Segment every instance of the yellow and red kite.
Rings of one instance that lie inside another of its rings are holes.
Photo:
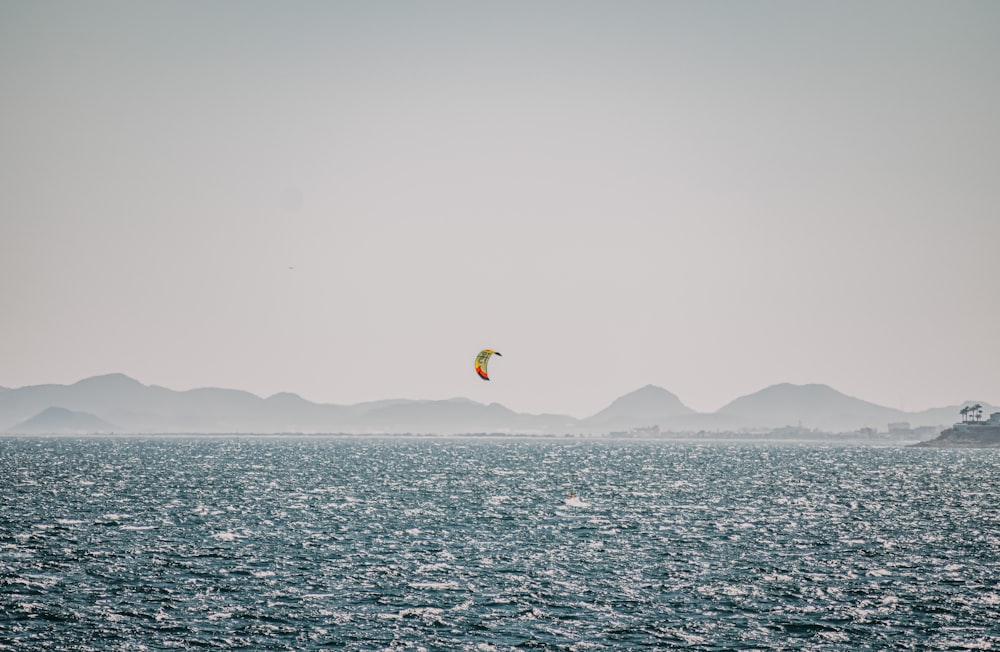
[[[487,365],[488,361],[492,355],[502,357],[501,353],[489,349],[481,351],[477,356],[475,362],[475,369],[478,375],[484,380],[489,381],[490,379],[487,373]]]

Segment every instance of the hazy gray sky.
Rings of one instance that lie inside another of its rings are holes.
[[[69,382],[114,371],[176,389],[224,385],[266,395],[287,390],[321,402],[464,396],[522,411],[591,415],[619,395],[650,383],[668,388],[694,409],[707,411],[776,382],[821,382],[858,397],[911,411],[969,399],[1000,400],[1000,2],[702,2],[0,2],[0,386]],[[473,373],[474,354],[487,347],[501,351],[485,384]]]

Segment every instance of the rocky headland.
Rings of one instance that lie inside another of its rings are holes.
[[[917,447],[950,448],[1000,448],[1000,424],[984,423],[975,423],[971,424],[961,423],[942,431],[938,437],[934,439],[914,444]]]

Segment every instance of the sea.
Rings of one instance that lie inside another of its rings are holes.
[[[984,650],[1000,648],[1000,451],[774,442],[500,438],[340,437],[110,437],[0,438],[0,650],[641,650]]]

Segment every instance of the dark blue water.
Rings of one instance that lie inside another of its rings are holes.
[[[1000,645],[1000,451],[766,445],[446,439],[6,439],[0,439],[0,649],[351,649],[502,650],[514,648],[586,650],[658,648],[725,649],[992,649]],[[583,507],[564,503],[571,490],[583,498]]]

